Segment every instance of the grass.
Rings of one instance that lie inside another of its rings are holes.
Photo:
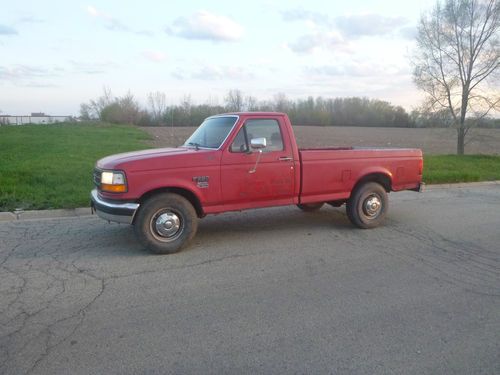
[[[89,193],[92,188],[92,171],[96,160],[107,155],[134,150],[147,148],[150,137],[140,129],[132,126],[89,123],[77,124],[6,126],[0,126],[0,211],[11,211],[18,208],[26,210],[33,209],[68,208],[89,206]],[[453,155],[426,155],[424,162],[424,180],[427,184],[500,180],[500,156],[474,155],[459,156]]]
[[[89,193],[92,188],[92,171],[96,160],[110,154],[148,148],[147,141],[151,137],[134,126],[87,123],[72,124],[0,126],[0,211],[11,211],[18,208],[27,210],[32,209],[67,208],[89,206]]]
[[[426,155],[424,158],[424,171],[423,180],[428,184],[467,182],[485,181],[500,180],[500,156],[496,155],[466,155],[462,156],[452,155]]]

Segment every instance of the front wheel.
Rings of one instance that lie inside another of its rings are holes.
[[[356,188],[347,202],[346,207],[346,212],[348,217],[352,223],[360,228],[367,229],[377,227],[384,219],[388,210],[388,198],[385,189],[379,184],[375,182],[368,182]]]
[[[180,195],[169,193],[162,193],[149,198],[140,208],[135,219],[134,228],[135,233],[140,243],[144,245],[148,250],[158,254],[171,254],[177,252],[193,238],[197,230],[198,221],[195,209],[189,201]]]

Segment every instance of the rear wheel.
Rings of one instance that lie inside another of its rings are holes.
[[[357,187],[347,202],[346,207],[346,212],[348,217],[352,223],[360,228],[367,229],[377,227],[384,219],[388,210],[388,198],[385,189],[379,184],[375,182],[369,182]]]
[[[134,226],[134,230],[139,242],[145,246],[148,250],[158,254],[169,254],[177,252],[193,238],[197,230],[198,221],[195,209],[189,201],[180,195],[169,193],[162,193],[152,197],[142,204],[135,220]]]
[[[319,202],[319,203],[298,204],[297,207],[306,212],[311,212],[319,210],[324,204],[323,202]]]

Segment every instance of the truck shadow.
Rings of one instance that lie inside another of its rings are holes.
[[[199,250],[209,246],[213,247],[226,246],[234,240],[241,243],[256,242],[271,237],[284,237],[291,232],[305,236],[312,235],[318,231],[331,231],[337,233],[349,233],[356,230],[347,218],[344,208],[325,207],[315,212],[304,212],[295,207],[280,207],[250,210],[241,212],[229,212],[218,215],[210,215],[200,220],[197,234],[189,246],[183,249],[182,253]],[[112,223],[108,225],[99,220],[93,231],[92,240],[106,247],[106,256],[143,256],[149,254],[137,241],[131,226]],[[94,252],[102,251],[99,246]]]
[[[354,228],[348,219],[343,208],[323,207],[321,210],[313,212],[304,212],[297,208],[293,207],[280,207],[276,208],[259,209],[240,212],[233,212],[210,216],[200,220],[198,232],[197,236],[210,236],[210,234],[231,233],[236,233],[253,237],[258,234],[264,232],[284,230],[299,230],[305,232],[312,230],[322,229],[351,230]]]
[[[295,207],[280,207],[225,213],[218,215],[210,215],[200,220],[197,234],[191,243],[178,254],[183,254],[200,251],[208,247],[217,248],[252,242],[266,244],[269,239],[286,238],[292,234],[302,236],[309,236],[319,232],[330,231],[337,234],[348,234],[356,230],[349,221],[346,216],[344,208],[325,207],[315,212],[304,212]],[[150,255],[136,239],[132,226],[113,223],[107,223],[95,217],[79,220],[84,221],[85,233],[76,229],[71,230],[70,241],[60,242],[60,238],[52,237],[47,240],[53,249],[58,249],[54,253],[59,259],[70,258],[76,256],[86,259],[100,259],[120,257],[142,257]],[[33,257],[30,251],[25,257]]]

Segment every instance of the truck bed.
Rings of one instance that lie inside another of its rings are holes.
[[[398,148],[368,148],[346,147],[333,147],[329,148],[313,148],[298,149],[301,163],[301,190],[300,195],[302,203],[341,200],[348,199],[355,184],[362,175],[378,174],[387,176],[391,182],[389,190],[395,191],[418,188],[418,183],[414,182],[422,180],[419,176],[422,172],[422,153],[420,149]]]

